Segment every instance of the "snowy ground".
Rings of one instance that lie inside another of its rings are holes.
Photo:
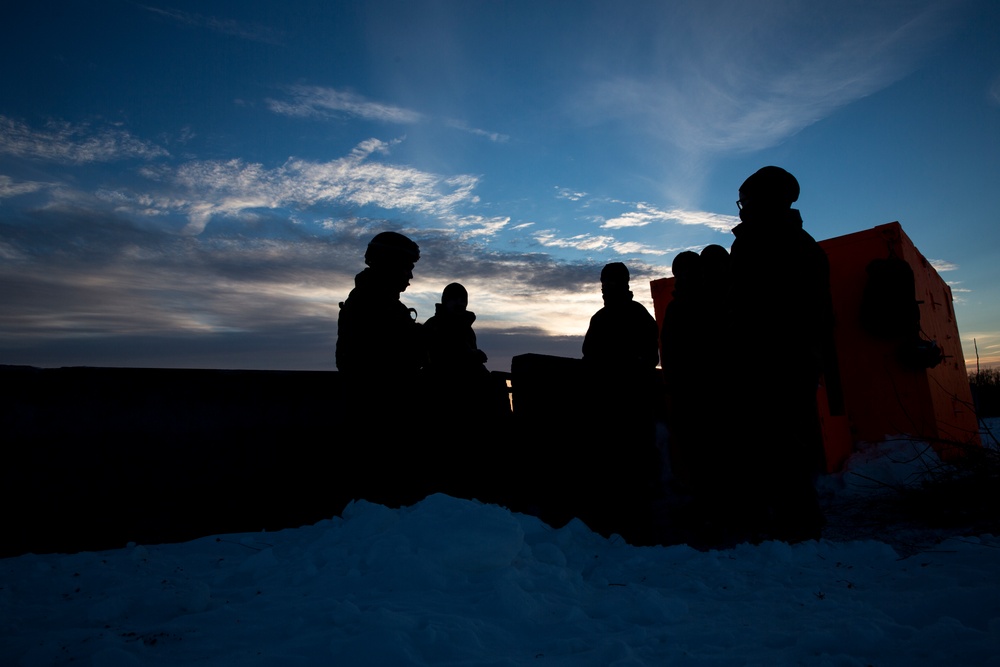
[[[854,456],[845,472],[822,480],[821,489],[832,519],[825,540],[791,545],[775,542],[702,552],[685,546],[633,547],[615,538],[603,539],[575,520],[559,530],[501,507],[436,495],[402,510],[356,501],[340,516],[311,526],[277,532],[214,536],[176,545],[132,545],[118,550],[62,555],[28,555],[0,560],[0,662],[5,665],[568,665],[953,665],[1000,665],[1000,531],[971,535],[961,526],[924,526],[873,516],[870,501],[885,484],[909,481],[934,458],[921,443],[890,442]],[[870,521],[852,531],[847,521],[866,512]]]

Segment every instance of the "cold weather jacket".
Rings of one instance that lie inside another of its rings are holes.
[[[731,248],[731,274],[730,307],[732,350],[738,358],[751,362],[751,366],[771,366],[771,372],[783,375],[790,373],[816,379],[822,371],[833,327],[833,317],[828,258],[822,248],[804,228],[798,209],[789,209],[783,218],[741,223],[732,230],[735,238]]]
[[[452,375],[466,373],[482,373],[485,369],[483,365],[487,360],[487,355],[478,348],[476,335],[472,326],[476,319],[476,314],[468,310],[450,311],[438,302],[433,316],[423,325],[428,352],[428,369],[431,373]]]
[[[415,312],[400,301],[400,292],[391,283],[369,267],[355,277],[355,287],[341,306],[338,324],[338,336],[336,348],[336,365],[341,372],[354,376],[387,379],[393,376],[414,374],[426,364],[426,351],[421,325],[415,321]]]
[[[627,292],[624,296],[613,299],[592,316],[583,344],[582,352],[585,361],[608,367],[618,367],[636,369],[655,369],[659,359],[657,322],[644,306],[633,300],[632,292]]]

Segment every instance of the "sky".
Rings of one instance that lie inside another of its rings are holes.
[[[648,281],[668,277],[676,253],[714,243],[730,247],[740,183],[761,166],[778,164],[796,175],[803,191],[798,202],[807,230],[820,241],[895,221],[951,285],[968,369],[1000,363],[1000,287],[996,259],[1000,229],[996,203],[1000,156],[1000,5],[990,0],[845,2],[690,0],[671,2],[446,1],[155,2],[41,0],[6,9],[0,27],[0,56],[6,64],[0,89],[0,364],[96,366],[333,370],[338,305],[350,292],[369,238],[384,230],[402,231],[419,243],[422,255],[403,301],[425,322],[448,282],[465,284],[489,369],[508,371],[512,355],[536,353],[578,357],[590,316],[602,306],[598,274],[608,261],[626,262],[635,298],[653,310]]]
[[[1000,665],[1000,536],[957,531],[899,535],[888,525],[880,536],[849,532],[791,545],[776,541],[699,551],[686,545],[633,547],[614,535],[603,538],[576,519],[558,529],[500,506],[434,494],[415,504],[395,509],[358,499],[338,515],[311,525],[278,531],[212,535],[179,544],[125,544],[115,550],[27,555],[0,559],[0,655],[18,667],[89,664],[98,667],[189,665],[515,666],[786,665],[911,667],[915,665]],[[822,478],[820,488],[828,507],[872,498],[882,484],[917,484],[920,471],[942,464],[925,441],[888,440],[855,453],[842,472]]]

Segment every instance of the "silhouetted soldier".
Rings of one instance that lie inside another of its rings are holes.
[[[402,234],[388,231],[377,234],[369,243],[364,258],[367,268],[355,276],[355,287],[340,307],[336,353],[336,363],[339,370],[352,376],[352,380],[371,381],[386,385],[395,385],[394,379],[414,373],[425,365],[426,352],[415,310],[407,307],[400,301],[400,294],[408,288],[414,266],[419,259],[419,246]]]
[[[705,444],[706,416],[701,408],[707,397],[700,385],[705,378],[704,362],[709,350],[705,349],[705,306],[702,294],[704,288],[702,257],[694,251],[683,251],[674,258],[671,268],[674,280],[671,299],[664,312],[660,333],[661,369],[666,400],[666,421],[669,433],[669,453],[672,477],[676,491],[685,494],[693,494],[700,485],[696,478],[702,471],[694,459],[703,451]]]
[[[799,211],[790,207],[799,197],[799,184],[791,173],[770,165],[752,174],[740,187],[738,204],[741,223],[733,229],[731,299],[733,364],[736,375],[736,426],[732,442],[736,455],[736,468],[729,470],[738,489],[732,506],[744,508],[752,538],[770,538],[791,541],[820,538],[823,519],[814,484],[823,448],[816,401],[817,392],[833,322],[828,259],[822,248],[804,229]]]
[[[661,327],[661,365],[666,396],[666,421],[668,428],[672,486],[679,505],[675,525],[677,536],[697,545],[709,545],[725,540],[730,510],[721,501],[728,500],[728,477],[719,473],[727,464],[719,461],[730,455],[723,426],[728,421],[730,407],[723,400],[725,383],[731,374],[729,326],[729,252],[720,245],[708,245],[699,254],[689,250],[679,253],[673,261],[674,289],[664,314]]]
[[[731,257],[728,250],[719,244],[711,244],[703,248],[700,254],[703,267],[705,299],[710,311],[709,316],[715,325],[727,322],[726,316],[730,285],[731,269]]]
[[[583,363],[595,386],[587,398],[586,437],[592,447],[580,455],[589,457],[590,468],[587,475],[594,482],[581,500],[583,506],[591,505],[583,519],[602,535],[617,531],[631,543],[651,543],[652,500],[660,474],[659,455],[655,443],[654,401],[660,384],[656,367],[658,360],[658,331],[655,319],[643,305],[633,299],[629,286],[630,275],[624,263],[608,263],[601,272],[602,294],[605,306],[592,316],[583,344]]]
[[[440,303],[436,304],[435,313],[423,326],[428,350],[427,378],[430,390],[431,408],[435,416],[428,440],[440,444],[442,491],[461,497],[474,497],[488,502],[498,493],[495,476],[501,466],[497,458],[489,455],[490,447],[510,444],[499,440],[507,438],[511,417],[510,405],[505,382],[502,387],[485,366],[488,357],[478,346],[473,324],[476,319],[475,313],[467,309],[469,297],[466,288],[457,282],[444,287]]]
[[[416,322],[416,311],[400,302],[400,295],[412,280],[414,264],[419,260],[419,246],[402,234],[388,231],[377,234],[369,243],[364,258],[367,267],[355,276],[355,287],[340,305],[336,351],[336,362],[341,378],[346,415],[352,438],[358,438],[365,455],[357,462],[366,498],[387,504],[419,500],[415,476],[419,474],[415,466],[412,430],[423,410],[420,400],[419,373],[427,360],[421,325]],[[355,443],[345,443],[345,448],[355,447]]]
[[[605,306],[592,316],[583,344],[583,357],[586,362],[601,366],[620,369],[654,369],[658,362],[657,327],[655,319],[641,303],[633,300],[633,294],[629,288],[630,273],[622,262],[608,263],[601,271],[602,296]]]
[[[470,378],[479,377],[488,372],[485,366],[488,356],[478,348],[476,335],[472,326],[476,318],[475,313],[468,310],[468,293],[465,287],[459,283],[451,283],[444,288],[440,302],[435,307],[435,314],[424,324],[428,351],[428,369],[433,376],[438,376],[458,384]]]

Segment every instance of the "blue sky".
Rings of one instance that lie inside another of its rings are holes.
[[[385,228],[405,232],[421,245],[422,257],[403,300],[427,319],[447,282],[465,283],[491,369],[508,370],[511,355],[532,352],[577,356],[590,317],[600,306],[599,269],[610,260],[628,264],[635,296],[652,310],[648,280],[670,276],[670,262],[679,251],[732,242],[738,185],[758,167],[776,163],[798,176],[805,228],[820,240],[896,221],[952,287],[967,361],[974,370],[976,344],[982,364],[1000,363],[1000,218],[1000,4],[989,0],[814,3],[699,0],[668,2],[509,1],[227,2],[38,2],[5,10],[0,35],[4,72],[0,95],[0,364],[333,370],[338,306],[352,287],[368,239]]]

